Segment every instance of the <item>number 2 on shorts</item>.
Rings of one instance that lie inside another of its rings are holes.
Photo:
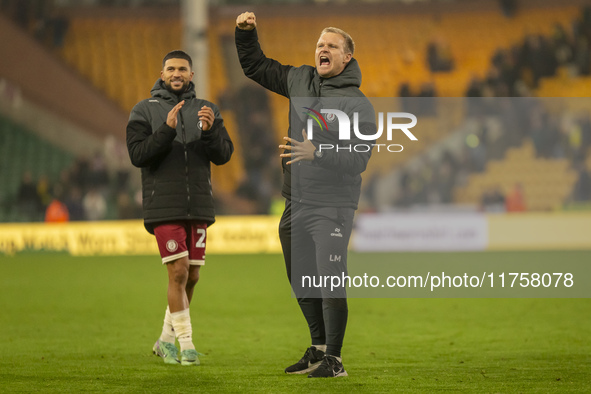
[[[202,228],[198,228],[197,230],[197,234],[200,236],[196,243],[196,247],[199,248],[204,248],[205,246],[204,240],[206,236],[206,229]]]

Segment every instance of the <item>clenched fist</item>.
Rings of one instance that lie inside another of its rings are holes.
[[[236,22],[237,27],[243,30],[252,30],[257,27],[256,26],[256,17],[254,13],[250,12],[244,12],[237,17]]]

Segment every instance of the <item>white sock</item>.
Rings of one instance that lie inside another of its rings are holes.
[[[325,345],[311,345],[314,347],[319,350],[324,351],[322,352],[326,352],[326,350],[327,346]]]
[[[189,349],[196,349],[192,341],[192,327],[191,325],[189,309],[188,308],[184,310],[170,314],[172,321],[172,325],[175,333],[180,345],[181,351]]]
[[[162,332],[160,338],[160,340],[164,342],[175,343],[175,335],[174,330],[172,324],[172,320],[169,308],[167,305]]]

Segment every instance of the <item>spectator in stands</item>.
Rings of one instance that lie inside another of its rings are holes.
[[[449,43],[441,37],[436,37],[427,45],[427,65],[432,72],[448,72],[454,70],[454,62],[453,57]]]
[[[430,186],[431,192],[428,202],[438,204],[448,204],[452,202],[453,198],[453,188],[455,184],[455,180],[456,172],[451,162],[444,159],[437,163],[433,163],[432,167],[434,173],[432,177]]]
[[[43,210],[47,209],[46,208],[52,200],[51,189],[50,179],[44,174],[39,177],[37,184],[37,193]]]
[[[41,0],[33,1],[28,0],[26,1],[32,5],[31,14],[31,27],[33,36],[40,42],[44,43],[44,44],[48,43],[46,39],[50,36],[49,32],[50,24],[50,8],[51,6],[50,1],[45,0]]]
[[[93,157],[90,163],[90,171],[89,182],[92,187],[96,187],[103,191],[104,191],[109,184],[109,174],[107,168],[106,160],[104,156],[101,152],[96,152]]]
[[[70,218],[70,221],[79,221],[86,220],[85,209],[82,202],[82,191],[78,186],[74,185],[69,187],[65,201],[65,204],[68,210]]]
[[[365,182],[364,187],[362,191],[362,200],[365,200],[364,212],[377,212],[378,208],[378,200],[377,193],[378,184],[380,179],[383,175],[379,169],[378,169],[373,172]]]
[[[274,141],[273,131],[270,126],[269,115],[271,113],[266,90],[255,84],[246,84],[238,93],[234,102],[243,151],[246,175],[243,181],[237,189],[237,195],[251,201],[257,207],[254,213],[265,214],[269,213],[271,202],[271,192],[280,181],[280,175],[278,166],[273,158],[276,148]]]
[[[410,85],[407,81],[400,83],[398,93],[398,97],[402,98],[407,97],[411,97],[413,96],[411,90]]]
[[[521,212],[526,211],[526,206],[523,192],[523,188],[521,183],[516,183],[511,191],[510,191],[505,200],[506,212]]]
[[[532,112],[530,115],[530,134],[536,150],[536,157],[545,158],[550,158],[554,149],[554,144],[558,135],[555,121],[539,104]]]
[[[69,221],[69,212],[67,206],[62,202],[63,194],[63,188],[60,184],[56,184],[53,190],[54,197],[50,203],[47,207],[45,215],[45,222],[52,223],[63,223]]]
[[[502,50],[498,52],[500,56],[499,61],[496,65],[498,68],[500,82],[504,84],[506,90],[497,96],[503,97],[516,96],[516,85],[520,80],[520,71],[517,65],[518,59],[516,53],[511,50]]]
[[[463,95],[468,98],[466,102],[467,104],[466,110],[468,116],[477,116],[482,113],[481,108],[482,110],[481,100],[472,98],[479,98],[483,96],[483,81],[474,73],[471,78],[466,91]]]
[[[24,29],[27,30],[29,29],[30,25],[32,11],[31,10],[31,1],[13,0],[15,1],[11,1],[12,5],[11,10],[13,12],[14,18],[17,24]]]
[[[472,171],[471,167],[470,158],[465,144],[462,149],[455,154],[454,157],[456,160],[456,166],[455,176],[456,184],[453,186],[463,185],[467,184],[469,176]]]
[[[466,98],[467,97],[482,97],[482,81],[477,75],[473,74],[468,85],[468,87],[465,93]]]
[[[434,179],[434,168],[429,159],[425,158],[416,165],[410,169],[409,176],[405,181],[406,183],[401,196],[403,198],[402,202],[404,206],[421,205],[429,203],[429,199],[431,198],[433,202],[440,202],[440,198],[431,193],[430,187],[432,186]],[[438,193],[436,189],[434,193]]]
[[[575,48],[573,56],[573,61],[575,69],[578,74],[582,76],[587,76],[591,75],[591,50],[589,44],[590,40],[583,36],[579,36],[576,40]]]
[[[481,208],[484,212],[493,213],[505,212],[506,208],[506,199],[501,191],[499,186],[495,185],[484,192],[481,199]]]
[[[434,168],[440,172],[434,177],[437,181],[439,186],[438,190],[441,196],[441,202],[445,203],[449,203],[453,202],[453,188],[458,182],[458,176],[460,172],[460,166],[457,159],[451,151],[445,150],[439,162],[434,164]]]
[[[49,35],[51,39],[51,45],[55,48],[63,48],[64,42],[70,23],[68,18],[52,9],[49,14],[48,25]]]
[[[120,220],[139,219],[142,217],[142,213],[141,209],[130,196],[129,193],[122,191],[117,196],[117,218]]]
[[[583,157],[586,158],[589,150],[591,147],[591,116],[586,113],[581,113],[579,117],[578,121],[581,127],[581,149],[583,153]]]
[[[548,39],[542,35],[531,34],[526,37],[523,47],[523,57],[525,61],[524,67],[531,72],[531,86],[536,89],[539,85],[539,82],[542,77],[550,76],[555,74],[557,66],[556,58]]]
[[[400,98],[400,102],[402,111],[411,113],[417,115],[422,114],[422,110],[421,106],[428,100],[417,100],[416,98],[420,94],[412,90],[409,82],[404,82],[400,84],[399,89],[397,93]],[[433,96],[429,96],[430,92],[426,90],[422,92],[423,96],[421,97],[435,97]]]
[[[577,202],[587,201],[591,201],[591,176],[584,162],[580,160],[576,165],[578,176],[577,180],[573,188],[571,199]]]
[[[107,210],[107,203],[105,197],[101,193],[97,187],[91,186],[89,190],[84,197],[82,202],[84,207],[85,215],[87,219],[93,221],[102,220],[106,218]]]
[[[17,195],[16,205],[23,218],[29,221],[35,221],[39,220],[40,213],[42,212],[42,206],[41,201],[37,192],[37,189],[33,181],[32,173],[29,171],[25,171],[23,175]]]
[[[558,66],[565,66],[569,64],[573,61],[574,45],[573,41],[564,28],[561,24],[555,23],[553,30],[551,39],[551,43],[553,48]]]
[[[110,195],[115,195],[120,192],[127,192],[129,188],[130,173],[128,167],[128,159],[127,147],[113,136],[111,135],[105,139],[104,148],[105,155],[107,155],[109,159],[109,167],[114,173],[114,189]]]
[[[501,8],[503,14],[508,18],[512,18],[515,14],[517,10],[518,7],[517,0],[499,0],[499,4]]]
[[[401,110],[404,112],[407,112],[415,114],[416,110],[414,103],[417,102],[409,98],[414,97],[411,90],[410,85],[407,81],[400,83],[397,94],[400,99]]]
[[[467,136],[466,141],[468,148],[470,167],[473,172],[481,172],[485,170],[486,162],[490,159],[491,131],[491,126],[486,117],[481,116],[477,118],[477,130],[473,133]]]
[[[433,98],[437,96],[436,88],[434,82],[423,82],[417,97],[424,98],[424,99],[419,100],[418,108],[416,108],[414,114],[418,115],[429,116],[435,116],[437,111],[437,101]]]
[[[521,145],[523,140],[527,133],[527,115],[529,108],[528,99],[523,99],[515,100],[507,97],[498,99],[499,105],[499,116],[498,118],[503,135],[502,136],[502,152],[495,157],[500,158],[502,157],[507,147],[516,147]]]
[[[411,176],[410,169],[403,169],[399,178],[398,179],[398,189],[399,191],[394,205],[401,207],[410,207],[412,204],[412,194],[410,185],[411,183]]]
[[[86,192],[89,184],[89,180],[91,176],[90,165],[87,159],[83,157],[78,157],[75,161],[70,171],[70,179],[71,185],[79,187],[83,194]]]
[[[565,113],[560,118],[558,137],[552,153],[552,157],[557,158],[568,158],[574,163],[578,161],[583,157],[584,153],[582,150],[582,128],[575,116],[571,113]]]
[[[591,41],[591,6],[588,5],[583,8],[580,17],[576,19],[573,23],[573,33],[576,38],[584,37],[589,41]]]

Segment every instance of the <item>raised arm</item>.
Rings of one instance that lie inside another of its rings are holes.
[[[254,13],[250,12],[246,12],[239,15],[236,20],[235,41],[239,59],[243,70],[246,76],[267,89],[289,98],[288,84],[287,82],[289,73],[293,66],[283,65],[277,61],[266,57],[263,52],[259,44],[256,26],[256,17]]]

